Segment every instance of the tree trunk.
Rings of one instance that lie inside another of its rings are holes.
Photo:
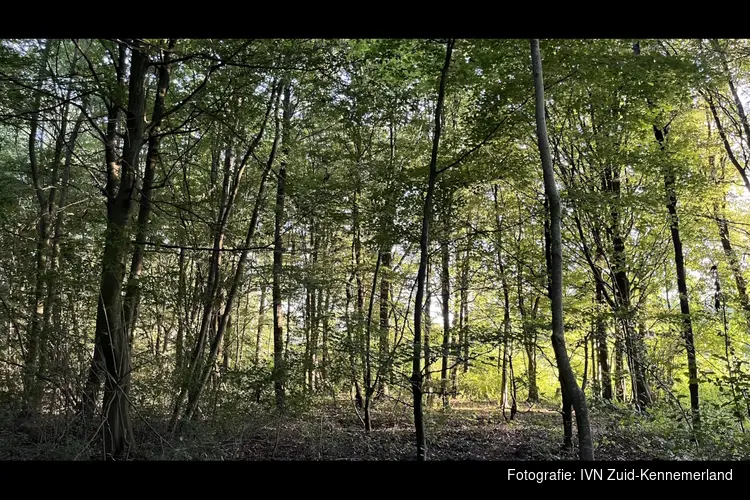
[[[624,369],[623,354],[624,348],[623,344],[621,328],[618,328],[619,322],[616,320],[615,325],[616,335],[614,349],[615,347],[615,399],[619,402],[624,402],[625,398],[624,385]]]
[[[607,338],[607,327],[604,316],[604,310],[605,306],[603,292],[604,294],[604,285],[600,280],[596,280],[596,340],[598,344],[599,362],[601,377],[602,397],[606,400],[612,400],[612,385],[610,372],[608,347]]]
[[[116,94],[107,104],[108,114],[105,141],[105,161],[107,172],[107,182],[105,190],[107,199],[108,218],[118,190],[116,182],[120,173],[121,164],[118,160],[117,145],[117,136],[121,105]],[[84,419],[87,420],[93,417],[98,401],[99,392],[104,379],[105,366],[104,365],[103,348],[100,335],[95,334],[93,352],[87,378],[82,397],[82,411]],[[124,90],[124,78],[127,59],[127,47],[125,43],[118,43],[119,54],[116,66],[117,82],[117,91]],[[125,178],[120,177],[121,181]]]
[[[267,290],[267,286],[265,284],[261,286],[261,291],[259,303],[258,323],[257,325],[254,358],[254,363],[257,367],[260,359],[260,354],[263,328],[265,321],[265,303]]]
[[[40,359],[44,357],[43,350],[47,347],[43,336],[45,308],[44,303],[45,285],[47,281],[47,263],[50,239],[50,199],[45,191],[44,172],[37,159],[37,146],[42,92],[51,51],[51,40],[46,40],[37,73],[36,92],[33,103],[28,144],[28,151],[31,177],[38,203],[37,244],[36,249],[33,293],[30,308],[30,325],[26,356],[23,372],[24,404],[28,412],[35,412],[39,409],[43,388],[39,377]]]
[[[209,274],[204,296],[203,312],[197,340],[192,354],[187,376],[175,402],[172,417],[168,427],[171,433],[177,429],[178,423],[190,420],[206,383],[213,370],[215,361],[225,330],[234,297],[229,295],[223,314],[221,310],[222,297],[219,277],[222,249],[230,214],[237,196],[241,180],[250,156],[254,153],[263,137],[270,113],[274,107],[278,110],[278,96],[277,87],[274,83],[260,128],[240,161],[232,173],[233,158],[231,140],[225,151],[224,162],[224,172],[213,247],[209,264]],[[247,237],[251,239],[258,217],[266,180],[275,156],[279,126],[276,118],[276,135],[269,160],[262,176]],[[209,338],[209,330],[212,324],[216,325],[209,351],[208,360],[204,361],[203,353]],[[249,243],[246,243],[237,268],[244,267]],[[236,294],[237,278],[236,274],[232,281],[230,294]],[[180,410],[186,396],[189,401],[180,420]],[[212,164],[215,170],[219,159],[215,159]]]
[[[139,157],[144,135],[145,82],[148,59],[135,40],[132,44],[132,54],[130,63],[129,92],[127,112],[127,133],[124,140],[119,187],[115,196],[109,198],[107,229],[102,262],[102,274],[97,311],[96,332],[106,373],[103,406],[106,417],[104,428],[105,455],[111,458],[117,458],[125,454],[132,443],[132,428],[128,398],[131,366],[130,351],[122,305],[122,285],[125,275],[125,259],[128,253],[127,226],[131,210]]]
[[[276,408],[281,411],[285,409],[285,386],[286,370],[284,364],[284,346],[283,329],[281,325],[282,311],[281,282],[283,252],[282,241],[282,227],[284,223],[285,183],[287,161],[289,153],[289,141],[291,117],[291,88],[288,82],[284,85],[283,116],[283,126],[282,147],[283,159],[280,166],[277,179],[277,189],[275,209],[273,279],[272,298],[273,302],[274,348],[274,357],[273,374]]]
[[[750,125],[742,102],[738,94],[733,77],[727,62],[726,56],[719,44],[718,40],[712,38],[711,45],[718,54],[727,78],[727,82],[735,104],[736,110],[738,114],[740,123],[745,134],[744,137],[746,143],[750,144]]]
[[[178,375],[182,373],[184,356],[184,343],[185,331],[187,327],[187,319],[185,314],[186,290],[185,249],[184,247],[180,249],[178,265],[179,269],[177,305],[178,327],[177,337],[175,343],[175,371]]]
[[[496,253],[502,289],[504,309],[503,328],[500,348],[502,361],[498,363],[501,364],[501,407],[504,411],[507,405],[508,397],[508,362],[510,354],[510,339],[512,332],[510,309],[510,298],[509,287],[505,270],[505,266],[502,255],[502,219],[500,216],[500,212],[498,200],[498,190],[497,185],[493,185],[493,197],[495,212],[496,234]]]
[[[441,395],[444,407],[449,407],[448,376],[448,370],[451,340],[450,309],[450,249],[448,241],[449,221],[447,217],[443,226],[443,237],[441,243],[441,284],[443,331],[442,355],[441,374]]]
[[[425,427],[423,417],[423,410],[421,356],[422,348],[421,343],[423,306],[429,247],[429,230],[433,212],[433,199],[438,172],[437,167],[438,150],[441,132],[442,116],[446,82],[455,40],[447,41],[445,61],[441,73],[437,103],[435,109],[434,132],[429,172],[427,193],[425,197],[420,240],[420,261],[417,279],[417,288],[414,312],[414,335],[411,384],[414,402],[413,406],[416,435],[417,461],[425,461],[427,454]]]
[[[626,257],[624,240],[620,233],[620,215],[617,206],[613,205],[610,212],[612,224],[609,232],[613,243],[613,253],[612,270],[614,274],[616,311],[617,321],[621,324],[625,350],[628,356],[633,388],[633,398],[637,408],[642,411],[651,404],[651,396],[647,381],[645,365],[645,346],[644,341],[634,327],[633,320],[634,313],[631,303],[631,288],[626,266]],[[606,182],[609,192],[613,193],[617,199],[620,195],[620,170],[607,167],[605,171]]]
[[[664,165],[664,182],[667,199],[667,208],[670,218],[670,230],[673,244],[681,315],[682,319],[682,332],[687,354],[689,381],[689,387],[693,424],[695,428],[700,427],[700,412],[697,364],[686,280],[684,257],[679,226],[679,217],[677,211],[677,198],[675,184],[675,175],[671,165]],[[667,128],[661,129],[654,124],[654,136],[664,154],[665,152],[665,143],[668,132]],[[668,161],[665,156],[664,161]]]
[[[322,323],[322,339],[321,348],[322,352],[321,373],[321,382],[324,388],[328,381],[328,371],[329,355],[328,351],[329,326],[329,313],[331,309],[330,297],[331,293],[330,287],[327,287],[325,294],[325,302],[323,310]]]
[[[432,392],[431,381],[432,377],[431,368],[431,347],[432,319],[431,315],[432,297],[432,292],[430,280],[432,272],[432,266],[428,257],[426,280],[426,293],[424,309],[424,340],[423,344],[424,366],[424,387],[427,397],[427,406],[430,407],[432,403]]]
[[[467,373],[470,365],[470,342],[471,344],[469,325],[469,309],[468,305],[469,285],[469,277],[471,248],[473,244],[473,237],[469,236],[462,265],[460,283],[460,289],[461,309],[463,335],[462,350],[463,348],[462,359],[463,363],[462,367],[463,373]]]
[[[587,405],[585,396],[579,388],[569,361],[565,344],[563,316],[563,273],[560,200],[554,177],[554,173],[547,135],[545,115],[544,82],[542,72],[542,65],[538,39],[531,39],[531,49],[536,99],[536,117],[538,142],[543,168],[545,192],[549,205],[551,233],[551,272],[550,297],[552,305],[552,324],[553,328],[552,341],[564,395],[575,409],[579,441],[579,455],[581,460],[593,460],[594,452]]]
[[[377,394],[387,394],[387,380],[390,380],[391,373],[389,360],[390,356],[389,335],[390,326],[389,324],[390,282],[391,260],[391,251],[390,247],[382,251],[381,258],[382,274],[380,288],[380,308],[379,313],[380,325],[379,348],[379,382],[377,390]],[[325,309],[328,310],[328,304]]]
[[[162,64],[158,68],[159,73],[154,106],[148,132],[148,146],[142,187],[140,197],[140,206],[137,222],[135,247],[131,262],[128,281],[125,289],[124,308],[125,326],[131,347],[134,333],[140,299],[140,291],[139,280],[143,267],[144,249],[148,232],[148,226],[151,210],[154,178],[160,158],[161,132],[161,123],[165,108],[165,99],[170,83],[170,64],[175,43],[175,39],[170,39],[169,44],[163,55]]]
[[[371,342],[372,316],[375,300],[375,295],[377,287],[377,282],[381,260],[381,252],[378,253],[371,291],[365,333],[365,370],[364,374],[365,390],[364,423],[366,432],[370,432],[372,428],[370,409],[375,386],[372,379],[371,354]]]

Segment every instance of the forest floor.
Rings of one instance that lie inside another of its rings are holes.
[[[280,418],[259,407],[253,414],[193,423],[176,438],[166,439],[165,422],[137,416],[134,421],[136,446],[129,457],[134,460],[412,460],[415,455],[414,430],[411,421],[411,409],[401,404],[390,404],[386,401],[376,406],[373,415],[373,431],[365,433],[353,405],[323,403],[301,415]],[[425,413],[429,460],[573,460],[577,452],[564,449],[560,412],[547,406],[522,404],[513,421],[492,402],[452,401],[449,409],[443,409],[438,401]],[[595,455],[598,460],[731,460],[750,458],[750,439],[737,428],[729,441],[725,435],[705,440],[699,446],[688,431],[673,425],[664,426],[614,407],[592,405],[592,426],[595,442]],[[33,422],[11,418],[7,413],[0,416],[0,460],[87,460],[100,458],[101,439],[91,432],[86,435],[76,428],[76,420],[49,416],[39,417]]]

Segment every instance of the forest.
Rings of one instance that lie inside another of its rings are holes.
[[[747,282],[750,225],[750,41],[737,39],[0,39],[0,460],[750,460],[750,293]]]

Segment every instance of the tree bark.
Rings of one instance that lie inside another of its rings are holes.
[[[435,109],[434,131],[428,181],[427,193],[425,197],[420,240],[420,261],[417,279],[417,288],[414,312],[414,335],[411,384],[414,402],[413,406],[416,435],[417,461],[425,461],[427,456],[426,436],[423,415],[423,390],[422,383],[423,379],[421,367],[422,336],[422,319],[429,246],[429,230],[433,212],[433,199],[437,177],[437,162],[442,121],[442,113],[445,94],[445,87],[455,40],[451,39],[446,44],[446,53],[440,80],[437,103]]]
[[[365,371],[364,375],[365,389],[364,419],[365,431],[369,433],[372,429],[371,413],[370,412],[372,397],[375,387],[372,378],[371,349],[372,316],[375,300],[375,295],[377,288],[377,283],[381,260],[381,253],[378,252],[371,290],[365,333]]]
[[[377,390],[378,394],[387,394],[387,380],[390,380],[390,373],[389,352],[390,348],[389,343],[389,332],[390,328],[389,319],[390,293],[391,249],[389,247],[382,251],[381,258],[380,306],[379,313],[380,324],[379,349],[379,382]]]
[[[124,90],[125,82],[125,72],[128,52],[126,43],[120,42],[118,46],[118,59],[115,67],[117,82],[116,90],[107,103],[107,125],[105,139],[105,164],[107,175],[105,190],[107,198],[107,211],[109,220],[118,190],[118,181],[121,183],[125,181],[117,151],[117,140],[118,124],[122,105],[118,97],[119,91]],[[93,417],[98,401],[99,391],[104,380],[105,368],[102,339],[103,335],[95,334],[93,352],[87,378],[82,397],[82,411],[84,419],[88,420]],[[110,271],[119,276],[119,272],[113,267]]]
[[[47,263],[50,239],[50,224],[49,201],[44,184],[44,173],[37,159],[37,146],[39,127],[42,89],[46,76],[52,45],[48,39],[43,47],[36,78],[35,94],[32,109],[28,145],[28,152],[31,176],[38,203],[37,244],[36,249],[33,293],[30,308],[30,324],[25,363],[23,371],[24,404],[29,412],[36,412],[41,404],[42,388],[39,376],[40,359],[44,357],[45,342],[43,336],[45,310],[44,305],[45,285],[47,281]]]
[[[158,80],[155,100],[148,132],[148,146],[142,187],[140,197],[140,206],[137,222],[135,247],[131,262],[128,281],[126,286],[124,302],[124,308],[125,326],[131,347],[134,333],[140,299],[140,291],[139,280],[143,267],[144,249],[148,230],[148,226],[151,210],[155,172],[160,160],[161,132],[161,124],[165,109],[165,101],[170,82],[171,59],[175,44],[175,39],[170,39],[167,49],[163,52],[163,59],[158,71]]]
[[[284,346],[283,329],[281,325],[282,311],[281,281],[283,257],[282,234],[282,227],[284,223],[285,186],[286,176],[286,170],[289,152],[289,142],[291,118],[291,86],[287,81],[284,85],[283,108],[283,125],[282,148],[283,159],[278,172],[275,211],[274,241],[273,278],[272,298],[273,304],[273,318],[274,360],[272,377],[274,382],[274,389],[276,406],[279,411],[283,411],[285,407],[285,384],[286,372],[284,360]]]
[[[262,338],[263,328],[265,321],[265,305],[267,289],[267,285],[262,285],[259,303],[258,323],[257,325],[254,358],[254,363],[257,367],[260,359],[260,355]]]
[[[501,338],[501,406],[504,413],[508,400],[508,363],[510,352],[509,345],[512,332],[510,309],[510,298],[509,287],[505,270],[505,265],[503,260],[502,233],[503,229],[498,200],[498,190],[497,185],[493,185],[493,198],[495,211],[496,235],[496,253],[502,289],[504,310],[503,323],[503,330]]]
[[[469,236],[461,269],[460,284],[460,310],[463,335],[463,341],[461,345],[462,351],[462,369],[463,373],[467,373],[470,365],[470,348],[471,338],[469,327],[469,309],[468,305],[469,285],[469,276],[471,248],[473,244],[473,237]]]
[[[125,259],[128,253],[127,236],[127,227],[131,210],[140,150],[144,136],[145,82],[148,59],[137,41],[133,41],[130,65],[128,103],[126,115],[127,133],[124,140],[119,187],[115,196],[108,199],[107,231],[102,262],[102,274],[97,311],[96,332],[106,373],[103,406],[106,417],[104,428],[105,455],[110,458],[118,458],[126,453],[132,442],[132,429],[128,396],[131,366],[130,352],[122,306],[122,286],[125,274]]]
[[[664,183],[667,200],[666,204],[670,219],[670,230],[673,244],[682,324],[682,333],[685,344],[688,363],[689,387],[693,426],[696,428],[700,427],[700,409],[697,364],[686,280],[686,274],[683,249],[679,227],[679,218],[677,210],[677,197],[675,185],[675,174],[672,166],[668,163],[664,168]],[[665,144],[668,132],[667,128],[662,129],[654,125],[653,129],[655,138],[659,145],[662,153],[666,153]],[[669,161],[665,156],[664,161]]]
[[[596,280],[596,339],[598,346],[598,359],[600,368],[602,396],[605,400],[612,400],[612,386],[609,362],[609,358],[607,338],[607,328],[604,316],[604,310],[605,306],[603,294],[604,292],[604,286],[600,280]]]
[[[594,456],[593,444],[585,395],[579,388],[569,361],[565,344],[563,316],[563,273],[560,200],[554,177],[554,173],[547,135],[545,115],[544,81],[542,71],[542,65],[538,39],[532,39],[531,47],[536,103],[536,119],[538,144],[542,161],[545,192],[549,205],[551,233],[551,277],[550,296],[552,304],[552,343],[559,370],[561,385],[565,397],[569,398],[575,410],[579,441],[579,456],[581,460],[593,460]]]
[[[449,375],[448,371],[451,340],[450,309],[450,249],[448,241],[449,220],[447,217],[443,226],[443,237],[441,243],[441,285],[443,332],[442,354],[441,375],[441,396],[443,400],[443,406],[448,408],[449,404],[448,377]]]

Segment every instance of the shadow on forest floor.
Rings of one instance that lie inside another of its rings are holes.
[[[260,407],[253,414],[193,423],[177,437],[166,440],[165,423],[157,419],[135,418],[135,447],[129,458],[138,460],[413,460],[415,455],[414,431],[409,407],[383,402],[373,410],[373,431],[367,435],[352,406],[321,404],[301,415],[280,418]],[[507,420],[496,403],[453,401],[447,411],[437,403],[427,410],[426,421],[429,460],[576,460],[576,451],[562,449],[561,413],[548,407],[523,405],[512,421]],[[688,434],[655,428],[653,423],[622,410],[594,405],[592,416],[596,460],[643,460],[748,459],[748,435],[737,433],[737,446],[726,446],[726,440],[698,447]],[[10,418],[0,415],[0,460],[87,460],[100,458],[101,438],[83,435],[74,420],[49,416],[38,417],[32,422]]]

